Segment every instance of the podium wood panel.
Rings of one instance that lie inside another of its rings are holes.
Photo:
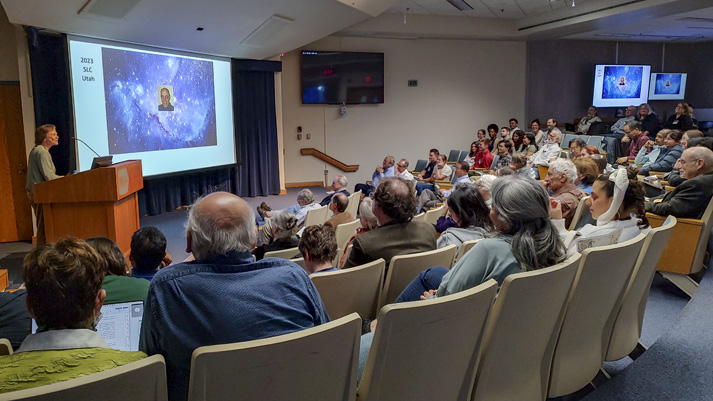
[[[72,236],[84,239],[95,236],[104,236],[114,240],[123,252],[129,251],[131,236],[139,227],[138,197],[136,192],[144,187],[140,161],[128,161],[35,185],[35,202],[44,204],[45,231],[48,242],[53,242],[63,237]]]

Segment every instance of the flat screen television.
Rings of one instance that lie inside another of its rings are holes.
[[[378,53],[320,51],[301,51],[301,70],[302,104],[384,104],[384,53]]]
[[[687,77],[687,73],[652,73],[651,76],[650,81],[649,100],[684,100]]]
[[[631,105],[637,105],[647,102],[649,92],[650,66],[646,65],[596,65],[595,69],[593,99],[592,104],[597,107],[625,107]]]

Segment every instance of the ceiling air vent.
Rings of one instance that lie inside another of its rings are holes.
[[[78,12],[78,14],[89,14],[104,17],[118,19],[122,19],[138,4],[140,0],[88,0]]]

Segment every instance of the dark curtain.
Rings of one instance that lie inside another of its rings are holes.
[[[280,193],[274,86],[274,72],[281,70],[281,62],[250,60],[232,60],[234,125],[238,165],[166,175],[144,179],[144,188],[139,193],[139,215],[154,215],[173,210],[192,203],[200,196],[210,192],[223,191],[235,193],[241,196],[264,196]],[[59,146],[52,147],[51,151],[58,174],[63,175],[75,168],[73,146],[69,136],[74,136],[67,39],[65,35],[44,33],[30,26],[27,30],[30,55],[36,121],[38,125],[48,123],[56,125],[60,138]]]
[[[58,146],[53,146],[50,150],[58,175],[64,175],[74,170],[75,165],[70,136],[74,136],[74,131],[70,83],[68,52],[66,35],[42,33],[33,27],[26,28],[30,58],[33,92],[33,99],[36,125],[51,124],[55,125],[60,138]]]
[[[242,60],[232,60],[233,102],[237,148],[239,162],[235,170],[237,195],[250,197],[280,194],[278,160],[277,131],[275,103],[274,71],[281,71],[281,63],[272,61]]]

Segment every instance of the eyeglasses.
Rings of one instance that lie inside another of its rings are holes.
[[[683,165],[689,162],[695,162],[699,160],[701,159],[695,159],[689,160],[687,161],[681,158],[680,157],[679,162]]]
[[[398,164],[397,167],[402,168],[406,168],[406,166],[401,164]]]

